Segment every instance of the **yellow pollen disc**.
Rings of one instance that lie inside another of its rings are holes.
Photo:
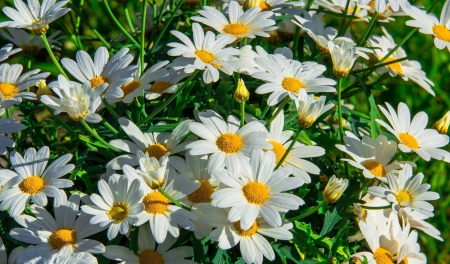
[[[295,78],[289,77],[285,77],[282,81],[282,87],[286,90],[296,94],[301,90],[299,89],[305,88],[305,85],[299,80]]]
[[[362,165],[373,175],[377,177],[386,177],[387,174],[385,169],[382,164],[376,161],[367,161],[362,164]]]
[[[401,191],[397,194],[395,196],[397,201],[400,206],[402,202],[411,202],[411,198],[409,194],[404,190]]]
[[[238,135],[230,133],[226,133],[219,136],[216,141],[216,144],[219,150],[226,153],[236,153],[241,150],[242,146],[243,148],[243,143],[242,138]]]
[[[195,50],[195,54],[202,62],[207,63],[209,63],[215,60],[215,56],[211,53],[207,51],[203,50],[197,50],[196,52]]]
[[[315,121],[315,119],[311,119],[298,116],[297,119],[297,123],[303,128],[309,128]]]
[[[110,81],[107,77],[101,76],[96,76],[90,79],[91,87],[94,89],[106,82],[109,83]]]
[[[377,248],[374,254],[373,253],[373,258],[377,264],[394,264],[393,258],[391,253],[387,250],[383,248]]]
[[[142,203],[143,203],[145,207],[145,211],[150,214],[164,214],[167,210],[169,202],[169,200],[161,193],[157,192],[153,192],[148,194],[143,198]]]
[[[49,29],[49,25],[47,24],[43,26],[44,27],[38,28],[30,29],[31,32],[36,35],[40,35],[44,33]],[[39,19],[35,21],[31,24],[33,25],[38,23],[42,21],[42,20]]]
[[[446,42],[450,42],[450,30],[446,27],[443,25],[434,25],[432,28],[434,35],[441,40]]]
[[[134,91],[138,88],[140,87],[140,82],[134,81],[127,83],[121,86],[121,88],[123,91],[124,95],[123,97],[127,96],[129,94]]]
[[[158,160],[166,154],[169,150],[163,145],[158,143],[148,146],[145,150],[145,152],[148,153],[149,157],[154,157]]]
[[[59,250],[65,245],[69,243],[73,246],[76,242],[76,235],[74,230],[61,228],[55,231],[51,234],[48,240],[48,242],[51,246],[54,249]]]
[[[43,179],[37,176],[30,176],[32,177],[28,177],[21,181],[18,186],[20,190],[24,193],[31,194],[35,194],[42,190],[44,187],[45,183]]]
[[[190,201],[195,204],[204,203],[209,203],[213,200],[210,197],[215,191],[214,187],[207,181],[203,180],[200,180],[201,186],[188,196],[189,201]]]
[[[400,262],[397,264],[408,264],[408,260],[409,259],[405,258]]]
[[[157,93],[162,93],[168,88],[172,86],[172,84],[168,82],[162,81],[158,81],[153,84],[148,91],[150,92]]]
[[[403,73],[403,69],[400,63],[398,62],[394,63],[392,63],[386,66],[388,68],[394,71],[401,73]],[[385,60],[386,63],[396,60],[395,58],[390,57]]]
[[[419,144],[417,140],[411,135],[406,133],[399,133],[400,140],[402,144],[412,149],[416,149],[419,148]]]
[[[275,153],[276,158],[276,162],[278,165],[278,163],[281,159],[284,154],[285,154],[286,150],[284,146],[278,142],[274,141],[269,141],[269,142],[273,147],[272,151]],[[287,159],[286,157],[285,161]]]
[[[236,36],[241,34],[245,34],[248,33],[248,29],[245,25],[239,24],[227,24],[223,29],[223,31],[229,34]]]
[[[138,258],[139,260],[139,264],[164,264],[164,261],[162,257],[159,253],[152,250],[145,250],[140,253]]]
[[[244,196],[249,203],[259,205],[264,203],[269,197],[269,191],[266,186],[262,183],[256,182],[250,182],[241,188]]]
[[[119,203],[114,203],[110,210],[108,211],[108,215],[111,220],[120,221],[122,221],[127,218],[129,211],[128,205],[124,202],[117,202]]]
[[[258,230],[258,225],[256,220],[251,227],[247,230],[242,230],[240,227],[240,221],[236,221],[238,222],[233,222],[233,226],[238,234],[242,237],[250,237],[256,234]]]
[[[2,94],[4,99],[8,99],[16,97],[15,96],[19,91],[19,89],[15,86],[11,84],[7,83],[0,83],[0,91]]]
[[[261,7],[261,12],[266,11],[270,11],[272,10],[272,6],[265,1],[261,1],[259,5],[260,9]]]

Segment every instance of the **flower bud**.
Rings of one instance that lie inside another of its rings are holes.
[[[239,79],[238,84],[236,90],[234,94],[234,99],[239,103],[247,101],[249,98],[250,94],[245,85],[242,79]]]
[[[360,258],[356,257],[353,257],[351,258],[349,263],[352,264],[362,264],[362,260]]]
[[[434,129],[436,129],[439,133],[443,134],[447,134],[449,125],[450,125],[450,111],[448,111],[443,117],[434,123],[433,128]]]
[[[341,196],[348,186],[348,180],[346,179],[339,179],[334,175],[333,175],[328,182],[323,193],[324,200],[328,202],[329,203],[334,203],[338,201],[338,200]]]
[[[49,87],[46,84],[45,80],[43,79],[42,79],[35,85],[38,87],[38,91],[36,93],[37,100],[40,100],[40,97],[43,95],[51,95],[53,94]]]

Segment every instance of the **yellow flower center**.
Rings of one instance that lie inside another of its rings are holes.
[[[95,89],[99,86],[106,82],[107,83],[111,82],[110,81],[107,77],[101,76],[96,76],[90,79],[91,86],[94,90]]]
[[[159,253],[152,250],[145,250],[140,253],[138,258],[139,260],[139,264],[164,264],[164,261],[162,257]]]
[[[150,214],[164,214],[167,210],[169,203],[169,201],[162,193],[158,192],[153,192],[148,194],[144,197],[142,201],[145,207],[145,211]]]
[[[443,25],[441,25],[437,24],[439,25],[434,25],[432,28],[434,35],[441,40],[446,42],[450,42],[450,30],[446,27]]]
[[[248,33],[248,29],[245,25],[241,24],[227,24],[223,29],[223,31],[231,35],[238,36],[236,35],[244,34]]]
[[[201,185],[200,186],[200,187],[190,194],[188,196],[189,201],[190,201],[195,204],[204,203],[208,203],[212,201],[210,197],[215,191],[214,187],[207,181],[205,180],[200,180]]]
[[[215,60],[215,56],[211,53],[207,51],[203,50],[197,50],[196,52],[195,50],[195,54],[202,62],[207,63],[209,63]]]
[[[240,227],[240,221],[236,221],[238,222],[233,222],[233,226],[238,234],[242,237],[250,237],[256,234],[258,230],[258,226],[257,221],[254,222],[251,227],[247,230],[242,230]]]
[[[73,246],[76,242],[76,235],[74,230],[62,228],[55,231],[51,234],[48,240],[48,242],[51,246],[54,249],[59,250],[65,245],[69,243]]]
[[[219,136],[216,141],[216,144],[219,150],[226,153],[236,153],[241,150],[242,146],[243,148],[243,143],[242,138],[238,135],[230,133],[226,133]]]
[[[392,63],[386,66],[388,68],[396,72],[403,73],[403,69],[400,63],[398,62],[394,62],[396,63]],[[395,58],[390,57],[385,60],[386,63],[396,60]]]
[[[249,203],[254,204],[260,205],[264,203],[269,197],[269,191],[266,186],[262,183],[256,182],[250,182],[248,183],[242,187],[242,191],[244,196]]]
[[[286,90],[296,94],[301,90],[299,89],[305,88],[305,85],[299,80],[295,78],[289,77],[285,77],[282,81],[282,87]]]
[[[284,146],[278,142],[274,141],[268,141],[273,147],[272,151],[275,153],[276,159],[276,160],[277,165],[285,153],[286,151],[286,150]]]
[[[136,81],[132,81],[130,82],[125,84],[121,86],[121,88],[123,91],[124,95],[123,97],[127,96],[129,94],[134,91],[138,88],[140,87],[140,82]]]
[[[391,253],[387,250],[383,248],[377,248],[374,254],[373,253],[373,258],[377,264],[394,264],[393,257]]]
[[[265,1],[261,1],[259,4],[260,9],[261,7],[261,12],[266,11],[270,11],[272,10],[272,6]]]
[[[2,94],[4,99],[8,99],[13,98],[16,96],[19,91],[19,89],[15,86],[11,84],[7,83],[0,83],[0,91]]]
[[[416,149],[419,148],[419,144],[417,140],[411,135],[406,133],[399,133],[400,140],[402,144],[412,149]]]
[[[37,176],[30,176],[32,177],[28,177],[21,181],[18,186],[20,190],[24,193],[31,194],[35,194],[42,190],[44,187],[45,183],[43,179]]]
[[[44,33],[49,29],[49,25],[47,24],[43,26],[44,27],[38,28],[30,29],[31,32],[36,35],[40,35]],[[34,21],[33,20],[32,25],[33,25],[38,23],[42,21],[43,20],[39,19]]]
[[[173,85],[171,83],[163,81],[158,81],[153,84],[148,91],[150,92],[157,93],[162,93],[168,88]]]
[[[124,202],[116,202],[118,203],[114,203],[110,210],[109,210],[107,214],[111,220],[120,221],[122,221],[127,218],[129,211],[128,205]]]
[[[395,196],[397,201],[400,206],[402,202],[411,202],[411,198],[407,191],[403,190],[401,191],[397,194]]]
[[[373,175],[377,177],[386,177],[387,173],[385,169],[382,164],[376,161],[367,161],[363,163],[363,166]]]
[[[158,143],[151,145],[146,148],[145,151],[149,156],[150,157],[154,157],[158,160],[166,154],[169,150],[167,147],[162,144]]]

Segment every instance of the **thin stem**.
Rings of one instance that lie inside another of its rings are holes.
[[[161,187],[157,189],[168,199],[173,203],[178,206],[188,211],[191,211],[191,209],[183,204],[176,200],[167,193],[166,194],[165,190]]]
[[[376,21],[377,23],[378,12],[375,11],[375,12],[372,16],[367,29],[363,37],[358,45],[359,46],[363,47],[366,43],[370,35],[375,27]]]
[[[280,104],[276,111],[275,112],[269,120],[268,119],[267,125],[270,125],[271,123],[282,110],[287,103],[289,102],[290,98],[289,96],[286,96]]]
[[[103,101],[103,103],[106,108],[115,119],[118,120],[120,118],[116,111],[115,111],[107,101],[105,98]]]
[[[178,9],[180,8],[184,1],[179,1],[179,2],[173,11],[173,12],[169,18],[164,25],[163,29],[161,31],[158,35],[150,50],[150,53],[152,53],[153,49],[156,48],[156,47],[167,29],[170,26],[171,22],[177,13]],[[156,27],[155,30],[156,32]]]
[[[102,122],[110,131],[116,135],[120,133],[108,122],[104,119],[103,118]]]
[[[46,33],[42,34],[41,35],[41,39],[42,39],[47,50],[53,62],[57,68],[60,73],[68,80],[69,79],[64,71],[56,58],[53,53],[50,46],[48,41],[46,37]]]
[[[245,101],[244,101],[240,103],[240,107],[241,113],[240,111],[241,117],[240,123],[241,127],[243,127],[245,123]]]
[[[143,1],[142,14],[141,36],[140,57],[140,60],[141,76],[144,72],[144,66],[145,44],[144,46],[145,40],[146,21],[147,9],[147,1]]]
[[[345,8],[343,13],[345,16],[343,17],[346,17],[348,12],[348,10],[350,3],[351,0],[347,0]],[[339,32],[340,35],[344,35],[346,33],[344,32],[343,31],[346,23],[345,22],[345,18],[343,22],[341,25]]]
[[[328,203],[324,199],[324,201],[312,209],[307,212],[304,213],[296,217],[294,217],[287,220],[291,222],[296,221],[302,219],[312,214],[317,211]]]
[[[298,54],[298,48],[299,42],[300,28],[298,27],[296,27],[294,37],[293,50],[292,48],[293,52],[294,59],[298,60],[299,59]]]
[[[123,7],[127,22],[131,32],[134,34],[135,34],[135,30],[132,22],[131,19],[128,8],[128,3],[130,2],[125,2],[127,3],[123,3]]]
[[[292,141],[288,148],[285,152],[284,154],[274,169],[275,170],[276,170],[281,166],[288,155],[289,153],[292,149],[297,141],[298,138],[301,133],[302,129],[300,128],[299,128]]]
[[[113,21],[116,25],[122,32],[136,47],[140,47],[140,45],[127,31],[121,24],[117,19],[110,8],[107,0],[104,0],[102,1],[107,12]],[[145,0],[144,2],[146,2]]]
[[[361,205],[359,205],[363,208],[369,210],[378,210],[389,209],[393,206],[389,205],[377,207],[373,207]]]
[[[99,136],[97,132],[88,125],[85,120],[80,120],[80,122],[85,128],[87,130],[91,133],[94,137],[95,138],[107,147],[114,151],[118,152],[120,150],[106,142],[104,139]]]

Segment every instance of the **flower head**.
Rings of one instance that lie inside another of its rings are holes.
[[[346,189],[348,187],[349,183],[347,179],[340,179],[333,175],[329,180],[323,192],[323,194],[324,200],[330,203],[334,203],[338,201],[341,196]]]
[[[449,125],[450,125],[450,111],[448,111],[443,117],[434,123],[433,128],[434,129],[435,129],[441,134],[447,134]]]
[[[330,52],[333,64],[333,72],[335,76],[339,78],[343,78],[347,77],[355,62],[359,57],[364,57],[362,58],[368,59],[369,57],[361,51],[372,52],[368,49],[362,48],[357,48],[353,42],[349,42],[344,40],[345,41],[328,41],[328,48]]]
[[[321,96],[316,100],[313,94],[308,95],[304,89],[300,90],[298,98],[295,101],[298,114],[297,117],[297,123],[303,128],[308,128],[323,114],[334,107],[334,104],[330,103],[331,104],[325,104],[326,98],[325,96]]]
[[[239,78],[237,87],[233,95],[234,99],[239,103],[247,101],[249,98],[250,94],[248,90],[245,85],[244,81],[241,78],[240,80]]]

